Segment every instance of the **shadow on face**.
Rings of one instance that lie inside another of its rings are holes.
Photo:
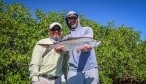
[[[49,35],[53,38],[60,38],[62,33],[60,32],[62,32],[60,27],[57,25],[56,24],[53,28],[48,30]]]

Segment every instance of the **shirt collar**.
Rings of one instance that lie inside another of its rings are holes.
[[[49,37],[49,39],[51,39],[53,41],[57,42],[61,41],[61,38],[54,39],[53,37]]]

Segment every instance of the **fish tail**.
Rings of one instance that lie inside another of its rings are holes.
[[[99,47],[97,46],[101,45],[101,41],[94,41],[89,44],[93,47]]]

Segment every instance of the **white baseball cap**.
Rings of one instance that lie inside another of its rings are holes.
[[[56,25],[58,25],[62,30],[62,28],[61,24],[57,22],[52,22],[54,23],[50,24],[49,29],[51,29]]]

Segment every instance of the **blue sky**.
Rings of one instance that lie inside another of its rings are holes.
[[[68,11],[72,10],[78,12],[76,13],[82,14],[87,18],[90,20],[95,21],[99,24],[106,26],[109,21],[113,21],[115,22],[115,26],[119,26],[122,24],[123,24],[127,27],[133,27],[135,31],[139,31],[143,33],[141,33],[141,38],[143,41],[146,36],[146,0],[71,0],[73,1],[69,0],[3,0],[7,3],[10,4],[14,2],[20,2],[24,4],[22,5],[29,7],[32,14],[34,14],[34,12],[36,8],[40,8],[44,13],[52,11],[60,12],[62,10]]]

